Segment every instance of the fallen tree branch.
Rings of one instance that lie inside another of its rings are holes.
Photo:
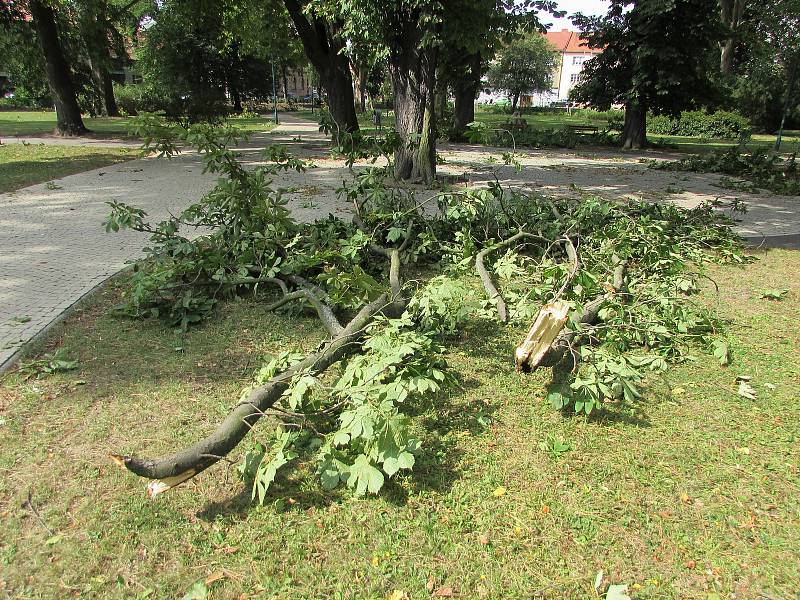
[[[265,412],[275,404],[289,387],[294,376],[302,372],[313,374],[321,373],[358,347],[358,343],[372,319],[387,306],[388,297],[384,293],[376,300],[364,306],[339,334],[328,342],[324,348],[277,375],[268,382],[252,390],[244,400],[238,403],[212,434],[189,447],[174,454],[152,460],[129,456],[111,455],[114,461],[139,476],[155,480],[148,485],[148,495],[154,496],[188,480],[217,462],[236,447]]]
[[[369,244],[370,249],[374,252],[382,255],[389,259],[390,265],[389,277],[390,287],[392,294],[392,304],[388,312],[396,317],[404,311],[408,300],[402,297],[402,282],[400,274],[401,260],[401,253],[406,249],[410,242],[413,231],[413,222],[409,221],[404,236],[404,240],[398,248],[387,247],[371,242]],[[359,215],[353,215],[353,223],[362,231],[371,236],[373,235],[367,229],[365,224]]]
[[[494,245],[481,250],[477,255],[475,261],[476,270],[487,294],[490,301],[496,302],[498,314],[500,321],[504,323],[508,323],[508,310],[504,299],[495,285],[488,271],[485,266],[485,258],[490,253],[512,245],[521,240],[527,238],[548,242],[551,241],[541,236],[523,231],[520,231],[509,238]]]
[[[584,305],[582,310],[575,314],[573,320],[580,324],[578,329],[562,329],[545,353],[541,355],[538,361],[531,361],[526,365],[531,371],[539,367],[554,367],[561,363],[568,352],[573,355],[572,348],[580,343],[583,336],[582,328],[586,325],[591,325],[597,321],[600,310],[604,304],[622,291],[624,286],[624,278],[627,267],[627,261],[620,261],[615,268],[612,277],[612,287],[607,293],[592,300]]]

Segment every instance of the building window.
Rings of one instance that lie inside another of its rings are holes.
[[[571,74],[570,79],[570,83],[574,85],[578,83],[581,79],[581,74],[579,73],[574,73],[576,74]]]
[[[581,65],[583,64],[585,60],[585,56],[574,56],[573,59],[573,65]]]

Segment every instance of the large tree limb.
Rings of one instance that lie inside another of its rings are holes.
[[[520,368],[534,370],[539,367],[553,367],[559,364],[564,359],[568,352],[572,355],[572,349],[583,337],[583,326],[592,324],[597,321],[600,310],[604,304],[623,290],[624,286],[624,278],[627,267],[627,261],[620,261],[615,268],[612,277],[612,288],[605,294],[585,304],[582,310],[573,316],[580,326],[577,330],[562,328],[558,334],[544,352],[540,352],[535,355],[531,355],[520,364],[519,358],[517,363]]]
[[[510,246],[523,239],[536,239],[542,241],[551,242],[541,236],[522,231],[519,232],[503,241],[482,250],[477,254],[475,262],[476,269],[490,300],[496,303],[498,313],[500,321],[504,323],[508,323],[508,310],[504,299],[498,290],[485,266],[485,258],[491,253]]]
[[[152,496],[185,482],[223,458],[237,446],[266,411],[278,402],[283,393],[288,389],[294,376],[302,371],[314,374],[322,372],[355,349],[372,319],[387,306],[388,299],[386,294],[364,306],[339,334],[327,343],[324,348],[279,374],[266,383],[252,390],[245,399],[238,403],[213,433],[189,447],[174,454],[153,460],[130,456],[111,455],[115,461],[139,476],[156,480],[148,485],[148,494]]]

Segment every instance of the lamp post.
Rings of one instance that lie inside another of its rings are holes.
[[[277,94],[275,76],[275,71],[274,58],[271,62],[272,78],[273,93],[274,107],[274,121],[276,125],[279,123],[278,115],[277,100]]]

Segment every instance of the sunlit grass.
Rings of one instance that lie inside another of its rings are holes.
[[[796,501],[799,483],[800,364],[798,251],[771,251],[744,268],[714,268],[710,274],[720,286],[719,297],[710,283],[703,297],[733,321],[734,364],[724,369],[705,354],[651,382],[644,401],[635,406],[612,406],[588,420],[552,411],[543,397],[549,374],[519,375],[514,370],[510,354],[524,331],[475,322],[452,346],[448,358],[462,385],[420,415],[425,450],[412,474],[389,485],[379,497],[355,499],[348,493],[325,493],[308,473],[281,480],[264,507],[256,507],[230,467],[220,465],[155,501],[146,500],[143,482],[111,465],[109,452],[165,453],[206,434],[237,399],[241,389],[264,358],[283,350],[309,351],[325,336],[315,319],[264,312],[263,304],[248,300],[223,305],[215,319],[183,335],[158,323],[122,320],[108,313],[119,293],[113,284],[62,325],[44,351],[64,348],[79,361],[80,370],[26,382],[12,372],[0,385],[0,589],[12,597],[180,597],[196,580],[221,572],[213,597],[380,598],[397,589],[419,599],[448,586],[462,598],[527,598],[544,589],[548,597],[590,598],[597,572],[603,570],[606,583],[627,583],[634,598],[792,597],[800,587],[800,508]],[[759,398],[749,401],[735,393],[737,375],[749,375]],[[558,459],[539,446],[553,438],[570,446]],[[788,289],[786,301],[761,300],[764,289]],[[29,495],[43,522],[23,504]],[[254,436],[265,435],[269,428],[261,424]]]
[[[23,144],[13,143],[0,146],[0,194],[38,183],[42,183],[68,175],[136,158],[137,154],[136,149],[126,148],[109,148],[65,145]]]

